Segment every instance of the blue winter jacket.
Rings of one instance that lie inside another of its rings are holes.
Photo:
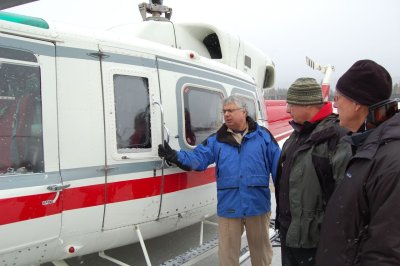
[[[203,171],[212,163],[216,162],[216,175],[218,206],[218,215],[222,217],[231,218],[241,218],[261,215],[271,210],[271,197],[269,187],[269,178],[271,173],[274,182],[275,182],[281,150],[276,141],[271,134],[266,128],[260,126],[249,117],[247,117],[248,127],[248,132],[244,137],[241,144],[238,144],[230,132],[227,131],[227,126],[223,125],[216,133],[208,137],[203,143],[199,145],[192,151],[182,151],[178,152],[178,160],[185,166],[197,171]]]

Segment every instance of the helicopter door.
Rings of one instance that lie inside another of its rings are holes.
[[[137,224],[156,219],[158,214],[161,181],[159,177],[161,162],[157,154],[157,146],[161,141],[161,117],[159,108],[153,102],[159,102],[159,90],[155,56],[136,52],[124,49],[102,46],[102,70],[103,77],[106,132],[106,159],[107,163],[106,190],[106,202],[104,224],[104,229],[111,229],[129,225]]]
[[[13,253],[23,252],[34,246],[31,252],[43,252],[58,244],[58,239],[61,227],[63,191],[69,185],[63,184],[59,173],[57,133],[56,96],[55,46],[51,43],[8,35],[0,34],[0,172],[0,254],[10,254],[14,260]],[[3,256],[3,262],[8,259]]]

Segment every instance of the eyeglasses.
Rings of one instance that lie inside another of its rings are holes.
[[[227,113],[230,114],[234,112],[235,111],[243,109],[244,108],[236,108],[232,109],[224,109],[220,112],[223,114]]]
[[[358,105],[362,105],[360,103],[355,100],[352,99],[336,91],[334,95],[334,104],[335,104],[340,101],[344,101],[342,100],[345,99],[345,101],[351,102]]]
[[[342,93],[341,95],[337,90],[334,95],[334,102],[338,102],[342,97]]]

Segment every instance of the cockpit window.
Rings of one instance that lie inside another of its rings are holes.
[[[9,174],[39,173],[44,171],[43,139],[42,126],[42,107],[41,90],[40,69],[36,62],[35,56],[24,51],[0,47],[0,175]],[[11,56],[13,60],[8,60]]]
[[[135,152],[151,148],[151,135],[150,110],[148,78],[123,75],[114,75],[114,85],[116,125],[117,148],[119,153]]]
[[[222,108],[222,104],[224,96],[222,92],[207,89],[191,87],[186,87],[183,92],[184,96],[184,104],[185,134],[185,140],[188,145],[194,146],[202,142],[210,135],[218,130],[223,123],[223,117],[220,111]]]

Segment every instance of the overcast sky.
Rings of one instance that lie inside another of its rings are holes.
[[[371,59],[383,65],[391,74],[396,83],[400,83],[400,0],[260,0],[250,1],[234,0],[230,2],[218,0],[164,0],[164,5],[173,8],[172,20],[176,22],[200,22],[213,24],[236,34],[246,41],[259,48],[272,58],[276,65],[276,87],[287,87],[297,78],[301,76],[311,76],[320,81],[323,75],[305,65],[305,57],[309,56],[318,63],[334,65],[336,70],[333,75],[332,87],[337,79],[356,61],[360,59]],[[101,29],[124,23],[142,21],[137,7],[139,3],[148,1],[132,0],[40,0],[39,1],[14,8],[5,11],[41,17],[50,22],[58,22],[92,28]]]

